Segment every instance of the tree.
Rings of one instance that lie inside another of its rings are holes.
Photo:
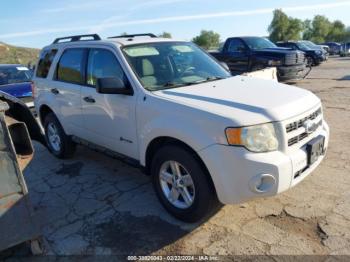
[[[159,35],[159,37],[166,38],[172,38],[172,37],[171,33],[167,32],[163,32],[163,33]]]
[[[194,43],[207,50],[212,49],[218,48],[219,47],[220,39],[220,35],[217,33],[213,31],[210,31],[202,30],[199,36],[194,37],[192,40]]]
[[[270,39],[275,42],[277,41],[298,40],[302,37],[302,38],[306,40],[310,40],[317,43],[322,43],[326,41],[333,42],[342,42],[350,40],[350,32],[343,23],[339,20],[332,22],[326,17],[321,15],[316,15],[313,20],[307,19],[304,21],[291,17],[289,17],[280,9],[276,9],[273,13],[273,19],[270,24],[268,28],[270,35]]]
[[[310,19],[306,19],[303,23],[303,39],[306,40],[310,40],[312,37],[312,21]]]
[[[295,40],[300,40],[301,38],[301,33],[303,30],[303,23],[300,19],[294,18],[289,17],[289,25],[287,29],[286,36],[286,37],[289,41],[290,39]]]
[[[303,22],[300,20],[295,18],[289,17],[280,9],[276,9],[273,13],[273,19],[271,23],[268,28],[270,35],[269,37],[271,41],[275,42],[280,41],[295,40],[299,40],[301,37],[301,33],[303,30]]]
[[[311,39],[312,41],[317,43],[321,43],[325,42],[326,39],[328,34],[330,33],[332,28],[332,24],[328,19],[327,17],[319,15],[318,15],[316,16],[315,16],[312,22],[312,35]]]
[[[326,41],[331,41],[340,42],[344,41],[347,37],[346,36],[346,29],[345,24],[338,20],[337,20],[333,22],[331,26],[331,29],[326,38]]]

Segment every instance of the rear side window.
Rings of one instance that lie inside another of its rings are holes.
[[[57,66],[57,80],[71,83],[76,84],[83,84],[84,82],[84,59],[85,49],[68,49],[63,53]]]
[[[228,51],[231,52],[242,52],[242,50],[246,49],[245,46],[241,40],[237,39],[231,39],[231,42],[230,40]]]
[[[36,74],[37,77],[42,78],[46,78],[48,74],[52,63],[54,59],[57,52],[57,50],[56,49],[52,49],[50,50],[46,50],[42,52],[40,57]]]

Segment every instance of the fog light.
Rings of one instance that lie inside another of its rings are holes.
[[[261,174],[252,178],[250,182],[249,183],[250,189],[255,193],[265,193],[269,191],[273,188],[276,183],[276,180],[274,176],[270,174]]]

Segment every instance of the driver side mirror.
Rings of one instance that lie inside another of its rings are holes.
[[[97,84],[96,89],[97,93],[106,94],[114,94],[133,95],[133,90],[130,86],[126,86],[123,80],[117,77],[112,77],[114,78],[98,78],[97,80]]]

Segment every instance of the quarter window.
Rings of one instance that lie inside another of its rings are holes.
[[[83,49],[67,49],[63,54],[58,64],[57,71],[57,80],[77,84],[83,84],[84,82],[84,61],[83,63],[84,58],[84,54],[85,50]]]
[[[52,63],[54,59],[57,52],[56,48],[51,50],[46,50],[42,52],[40,57],[36,74],[37,77],[42,78],[46,78],[48,74]]]
[[[118,61],[113,53],[107,50],[103,49],[91,49],[89,53],[88,61],[87,74],[87,84],[91,86],[96,87],[98,77],[99,78],[115,78],[117,77],[123,80],[126,86],[128,81],[124,72]]]

